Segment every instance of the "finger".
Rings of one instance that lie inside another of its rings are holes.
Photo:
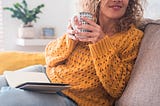
[[[76,35],[74,36],[78,39],[88,39],[90,37],[86,36],[82,36]]]
[[[85,36],[89,38],[90,38],[98,36],[98,35],[95,31],[94,33],[92,32],[79,32],[74,35],[77,37]]]
[[[77,26],[81,24],[79,21],[78,16],[74,16],[71,20],[71,24],[73,28],[73,29],[77,29]]]
[[[73,35],[68,34],[68,36],[70,39],[77,40],[77,38]]]
[[[96,38],[82,38],[77,40],[80,40],[78,41],[85,42],[94,42],[92,43],[96,42]]]
[[[71,24],[71,20],[69,20],[67,30],[66,32],[71,35],[73,35],[77,33],[77,31],[75,30],[73,30],[73,28]]]
[[[98,31],[98,28],[95,27],[88,24],[85,24],[77,26],[77,28],[78,30],[83,29],[88,30],[92,32]]]
[[[71,19],[70,19],[67,26],[67,29],[73,29],[71,23]]]
[[[74,32],[74,31],[69,29],[68,28],[67,33],[72,35]]]
[[[74,23],[75,25],[79,25],[78,17],[76,15],[74,18]]]

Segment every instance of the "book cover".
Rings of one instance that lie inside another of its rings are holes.
[[[45,73],[35,72],[23,72],[5,71],[4,74],[8,83],[10,87],[21,88],[19,89],[29,90],[37,92],[46,93],[54,93],[71,87],[70,86],[69,84],[53,83],[51,83]]]

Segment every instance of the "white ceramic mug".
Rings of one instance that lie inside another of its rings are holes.
[[[91,20],[94,20],[92,14],[88,12],[78,12],[80,13],[76,16],[78,16],[78,20],[83,24],[89,24],[80,18],[82,17],[86,17]],[[76,26],[74,24],[74,19],[75,15],[71,20],[71,22],[73,29],[76,29]],[[78,30],[81,32],[91,32],[89,30],[83,29]]]

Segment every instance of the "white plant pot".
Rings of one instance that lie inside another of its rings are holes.
[[[35,38],[35,31],[34,27],[20,27],[18,30],[18,37],[21,38]]]

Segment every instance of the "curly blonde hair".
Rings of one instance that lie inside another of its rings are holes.
[[[129,3],[127,9],[125,13],[119,20],[119,21],[116,26],[117,26],[116,31],[119,32],[126,31],[130,28],[132,24],[136,26],[138,26],[139,23],[142,18],[143,14],[143,11],[142,6],[139,2],[139,0],[129,0]],[[99,17],[100,3],[100,1],[97,7],[97,11],[96,14],[97,18]],[[98,23],[98,20],[97,21]]]

